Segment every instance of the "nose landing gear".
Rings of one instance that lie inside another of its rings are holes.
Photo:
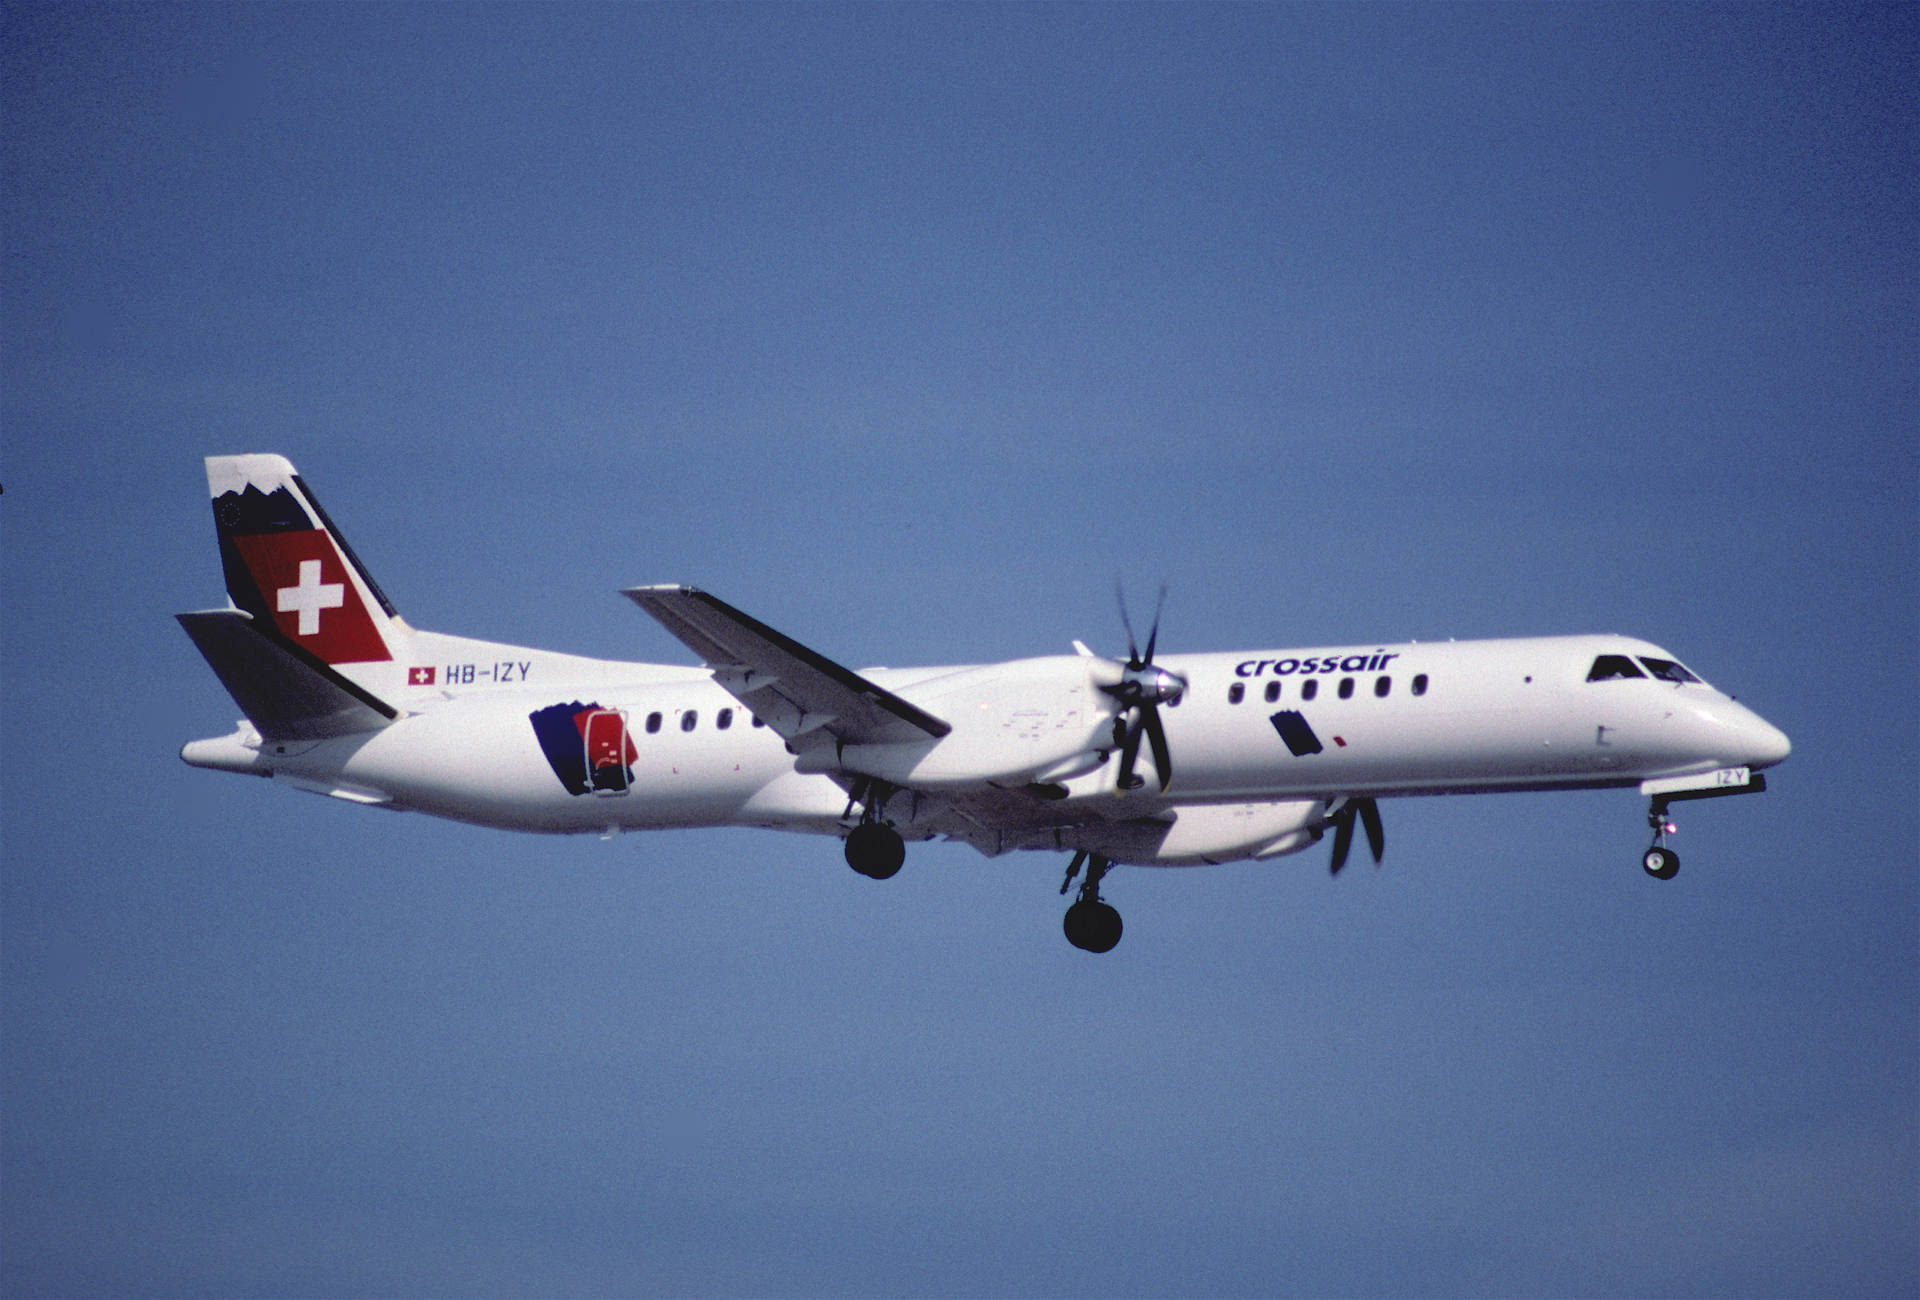
[[[1063,920],[1063,929],[1068,940],[1076,948],[1095,953],[1106,953],[1119,943],[1123,928],[1120,913],[1099,897],[1099,883],[1113,864],[1108,858],[1081,849],[1071,861],[1060,891],[1065,895],[1084,862],[1087,868],[1086,876],[1079,889],[1077,900],[1068,909]]]
[[[1745,767],[1731,767],[1692,776],[1643,781],[1639,790],[1652,798],[1647,820],[1653,831],[1652,843],[1643,856],[1642,865],[1647,874],[1662,881],[1673,878],[1679,870],[1679,856],[1665,846],[1665,839],[1677,829],[1667,815],[1671,802],[1758,793],[1767,789],[1764,776]]]
[[[1677,828],[1668,818],[1668,800],[1664,797],[1654,797],[1651,804],[1648,820],[1653,830],[1653,842],[1642,858],[1643,870],[1655,879],[1668,880],[1676,876],[1680,865],[1678,856],[1664,845],[1665,837],[1675,832]]]

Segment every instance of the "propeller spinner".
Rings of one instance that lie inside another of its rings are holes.
[[[1153,665],[1159,620],[1167,588],[1162,583],[1144,653],[1140,651],[1128,616],[1123,591],[1116,587],[1122,623],[1128,638],[1128,658],[1118,682],[1100,686],[1101,690],[1114,698],[1120,707],[1115,720],[1115,739],[1122,752],[1117,785],[1121,791],[1136,789],[1145,783],[1134,772],[1143,735],[1149,743],[1161,790],[1168,788],[1172,774],[1172,763],[1158,706],[1177,702],[1189,685],[1183,677]]]

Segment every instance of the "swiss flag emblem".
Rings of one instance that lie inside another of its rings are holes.
[[[436,682],[436,668],[432,666],[417,666],[409,668],[408,685],[413,686],[433,686]]]
[[[289,640],[329,663],[389,661],[392,657],[328,534],[321,530],[298,530],[233,537],[233,542],[260,591],[278,630]]]

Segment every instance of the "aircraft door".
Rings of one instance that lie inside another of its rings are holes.
[[[637,752],[627,730],[625,714],[619,710],[597,709],[586,715],[582,730],[590,789],[598,796],[618,796],[628,793],[633,780],[632,763],[637,759]]]

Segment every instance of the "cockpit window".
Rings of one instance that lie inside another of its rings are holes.
[[[1629,656],[1615,654],[1601,654],[1594,660],[1587,677],[1588,682],[1629,678],[1643,678],[1645,675]]]
[[[1642,656],[1640,661],[1654,678],[1675,683],[1699,682],[1698,678],[1683,666],[1673,661]]]

